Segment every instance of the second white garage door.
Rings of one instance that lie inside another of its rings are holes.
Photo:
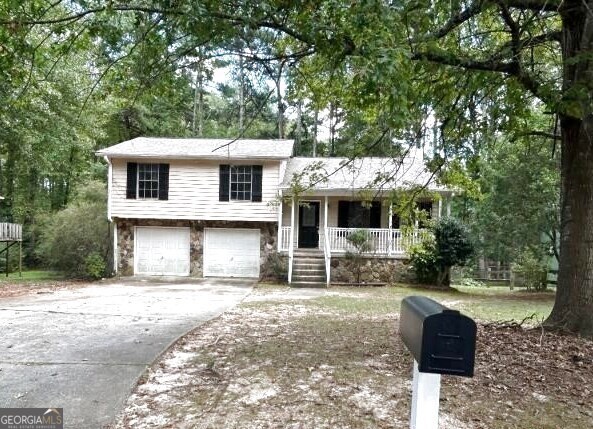
[[[204,231],[204,276],[229,277],[259,277],[260,253],[260,233],[259,229],[230,229],[206,228]]]
[[[135,227],[135,274],[146,275],[163,275],[188,276],[190,272],[190,228],[164,227]]]

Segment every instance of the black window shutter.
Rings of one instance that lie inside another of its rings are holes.
[[[219,201],[229,201],[230,187],[230,165],[220,165],[219,174]]]
[[[376,201],[373,201],[370,210],[370,223],[369,227],[372,228],[380,228],[381,226],[381,206],[380,202]]]
[[[159,192],[158,190],[159,195],[158,200],[168,200],[169,186],[169,164],[159,164]]]
[[[133,162],[127,162],[127,172],[126,195],[126,199],[136,199],[137,195],[137,163]]]
[[[339,201],[338,204],[338,227],[344,228],[348,228],[349,211],[350,203],[349,201]]]
[[[262,170],[263,170],[261,165],[252,165],[252,202],[262,202]]]

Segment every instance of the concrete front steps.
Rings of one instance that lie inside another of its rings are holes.
[[[326,287],[326,277],[324,253],[316,249],[299,249],[294,251],[293,258],[292,287],[301,287],[322,288]]]

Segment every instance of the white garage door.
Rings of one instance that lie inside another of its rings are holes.
[[[259,229],[228,229],[206,228],[204,232],[204,276],[233,277],[259,277],[260,241],[260,233]]]
[[[190,272],[190,228],[158,227],[135,227],[135,274],[148,275],[165,275],[188,276]]]

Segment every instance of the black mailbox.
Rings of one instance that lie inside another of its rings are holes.
[[[474,370],[476,339],[477,328],[475,322],[470,318],[461,314],[457,311],[448,309],[430,298],[419,296],[411,296],[403,299],[401,307],[400,322],[400,334],[403,341],[418,363],[418,368],[420,372],[454,375],[472,377]]]

